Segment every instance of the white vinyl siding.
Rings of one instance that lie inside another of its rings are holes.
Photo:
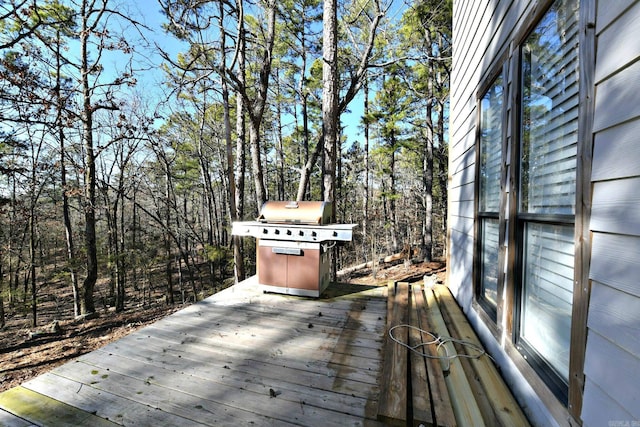
[[[640,104],[637,99],[640,88],[640,32],[640,2],[636,0],[621,0],[610,2],[598,1],[596,20],[597,50],[595,80],[594,145],[592,179],[593,196],[590,226],[592,233],[592,252],[590,269],[591,295],[589,304],[587,345],[584,371],[585,381],[582,415],[583,425],[587,427],[602,425],[640,425],[640,394],[637,389],[640,382],[640,128]]]

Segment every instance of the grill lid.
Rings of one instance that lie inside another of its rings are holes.
[[[268,201],[262,206],[258,220],[262,222],[273,223],[320,225],[331,223],[332,206],[331,202],[319,201]]]

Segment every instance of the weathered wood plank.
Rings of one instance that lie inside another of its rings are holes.
[[[18,417],[13,414],[2,409],[0,409],[0,425],[4,427],[29,427],[33,425],[32,423],[28,421]]]
[[[19,386],[8,390],[0,394],[0,408],[17,416],[37,425],[74,426],[87,425],[101,427],[116,426],[117,424],[99,417],[91,413],[84,411],[52,398]]]
[[[406,348],[396,343],[389,337],[388,330],[397,325],[408,324],[408,293],[409,287],[408,283],[396,283],[390,282],[388,290],[387,332],[385,345],[378,413],[378,418],[391,425],[405,425],[407,418],[407,353]],[[407,328],[402,328],[396,337],[403,342],[408,342]]]
[[[238,400],[244,399],[241,391],[234,392],[210,387],[206,390],[202,389],[203,385],[194,381],[192,377],[177,375],[161,375],[162,369],[144,370],[142,366],[110,366],[106,358],[101,366],[97,366],[78,361],[63,365],[54,371],[54,374],[83,384],[83,388],[90,387],[102,392],[108,392],[138,403],[131,409],[140,412],[134,416],[141,417],[151,408],[179,416],[204,425],[214,425],[238,423],[243,424],[253,423],[258,425],[262,423],[274,425],[280,422],[287,423],[287,421],[238,406]]]
[[[134,388],[144,392],[146,385],[154,385],[153,399],[163,392],[174,402],[182,400],[181,410],[209,405],[208,409],[220,416],[224,415],[230,418],[238,420],[254,421],[257,414],[280,421],[296,424],[344,426],[344,424],[361,422],[362,418],[332,411],[319,407],[309,405],[293,396],[291,400],[282,398],[280,391],[267,384],[261,387],[261,392],[252,391],[246,387],[232,386],[191,375],[180,370],[175,371],[158,367],[153,364],[112,355],[112,357],[88,360],[84,358],[77,362],[77,372],[84,375],[83,382],[92,382],[97,385],[104,381],[110,381],[111,377],[118,375],[118,380],[106,388],[111,391],[129,380],[128,393]]]
[[[285,338],[275,340],[269,344],[234,341],[235,336],[217,337],[202,337],[188,333],[181,333],[177,336],[175,331],[154,326],[147,331],[147,335],[135,339],[137,346],[147,338],[156,338],[164,341],[168,344],[180,346],[191,344],[197,346],[198,351],[212,349],[216,351],[226,351],[232,354],[241,353],[252,360],[272,360],[276,363],[294,363],[301,358],[306,358],[305,363],[325,363],[338,353],[343,361],[357,361],[359,362],[348,362],[364,370],[378,371],[380,365],[379,355],[381,350],[381,344],[376,347],[363,347],[355,345],[345,346],[340,337],[305,339],[305,346],[301,346],[294,343],[289,344]],[[347,338],[351,334],[345,334]]]
[[[437,358],[441,355],[437,351],[436,344],[424,346],[424,352],[431,356],[427,359],[427,370],[431,394],[431,398],[437,425],[453,427],[457,425],[453,408],[441,364]],[[436,331],[430,322],[425,299],[424,291],[421,287],[413,291],[418,309],[418,326],[424,331]],[[423,342],[428,343],[435,339],[427,333],[423,333],[421,338]]]
[[[145,337],[156,336],[182,346],[187,344],[198,345],[200,351],[210,349],[227,352],[230,358],[235,357],[241,352],[253,354],[247,357],[253,360],[271,360],[275,363],[280,363],[290,368],[307,369],[315,365],[320,369],[339,369],[338,365],[330,361],[333,356],[331,349],[338,345],[337,341],[338,337],[334,337],[329,343],[326,339],[314,338],[306,338],[303,346],[295,345],[292,340],[290,345],[285,337],[279,337],[272,340],[265,340],[243,341],[235,336],[229,335],[217,338],[209,337],[202,337],[186,334],[176,337],[175,331],[164,331],[154,328],[153,335],[149,334]],[[349,363],[353,368],[344,373],[348,378],[375,385],[380,366],[380,361],[369,357],[365,358],[348,354],[341,355],[342,363]],[[369,348],[373,356],[379,354],[379,348]],[[144,345],[144,338],[140,337],[138,341]],[[110,351],[111,347],[106,347],[105,351]],[[257,330],[256,335],[261,334]]]
[[[257,367],[255,361],[249,361],[240,357],[221,358],[207,352],[184,353],[179,356],[174,352],[165,348],[147,344],[144,349],[129,347],[119,349],[117,354],[100,352],[82,357],[80,361],[98,365],[104,357],[114,359],[124,365],[131,363],[148,363],[172,371],[178,366],[181,374],[209,380],[213,384],[218,383],[258,393],[268,394],[270,387],[283,395],[279,397],[297,402],[303,401],[310,406],[317,406],[334,411],[342,412],[366,418],[367,401],[377,397],[377,388],[367,384],[356,384],[352,381],[344,380],[339,371],[332,374],[312,370],[302,371],[275,365],[262,364]],[[359,387],[361,397],[352,393],[332,389],[336,381],[352,383],[352,388]],[[369,415],[375,419],[375,413]],[[323,379],[324,383],[318,384]]]
[[[506,427],[515,425],[522,426],[528,425],[528,421],[512,394],[488,356],[473,359],[465,358],[460,361],[468,363],[470,370],[467,375],[471,383],[476,379],[481,388],[476,388],[476,397],[478,401],[484,401],[482,405],[485,421],[489,425],[501,425]],[[436,285],[433,290],[441,308],[441,312],[447,321],[450,330],[455,338],[464,340],[479,348],[483,348],[479,339],[471,327],[462,311],[453,298],[448,288],[442,285]],[[460,346],[455,350],[460,354],[465,354],[469,356],[474,356],[478,354],[474,349],[466,346]]]
[[[125,426],[152,425],[156,427],[173,427],[178,426],[185,427],[198,426],[202,423],[161,410],[114,394],[49,372],[23,384],[24,387],[41,394],[49,396],[55,395],[57,399],[82,410]]]
[[[29,382],[29,389],[60,398],[71,405],[127,425],[138,425],[150,422],[154,425],[343,425],[377,425],[380,360],[386,314],[386,287],[348,286],[333,290],[329,298],[311,299],[263,293],[251,280],[229,288],[205,300],[107,346]],[[55,393],[59,385],[65,385],[64,392]]]
[[[353,332],[354,345],[369,347],[377,347],[381,341],[380,332],[376,333],[365,331],[345,331],[344,328],[319,325],[311,321],[303,322],[291,321],[287,318],[270,318],[266,316],[244,320],[240,317],[230,316],[229,319],[213,323],[203,319],[194,320],[190,322],[186,319],[166,319],[162,322],[158,322],[157,326],[186,331],[191,335],[203,337],[217,337],[224,338],[229,337],[258,345],[263,341],[278,339],[289,339],[291,345],[307,346],[305,339],[312,338],[328,339],[338,336],[342,333]],[[261,335],[257,337],[258,331]]]
[[[445,376],[445,380],[453,408],[457,423],[464,426],[470,425],[477,426],[485,426],[483,418],[461,363],[457,358],[450,358],[449,360],[441,359],[443,369],[448,370],[448,375]],[[451,336],[445,324],[435,296],[431,288],[425,289],[426,305],[428,310],[430,322],[438,336]],[[442,347],[446,350],[446,354],[451,355],[457,354],[455,348],[451,342],[447,342]]]
[[[294,368],[285,361],[268,359],[263,360],[247,358],[242,354],[219,352],[213,349],[188,345],[192,349],[187,349],[183,346],[167,346],[150,343],[154,340],[149,338],[149,349],[155,352],[167,353],[171,359],[166,360],[163,366],[173,369],[180,368],[184,363],[181,359],[193,359],[201,361],[202,366],[206,366],[210,369],[229,369],[255,376],[263,381],[282,380],[292,384],[307,387],[321,393],[325,391],[342,393],[354,398],[371,399],[377,399],[378,387],[374,384],[350,380],[343,375],[337,377],[335,369],[326,368],[306,369],[304,364],[297,364],[301,369]],[[145,356],[155,361],[159,359],[152,356]]]
[[[289,318],[293,321],[301,322],[316,321],[327,326],[342,327],[346,314],[351,312],[362,311],[361,318],[366,319],[367,324],[359,325],[364,331],[384,327],[383,319],[377,319],[386,313],[386,306],[383,301],[385,297],[380,297],[380,301],[355,300],[340,309],[332,303],[324,302],[322,306],[309,301],[302,300],[296,303],[282,302],[266,300],[258,300],[259,304],[254,301],[252,304],[224,305],[213,310],[209,307],[203,306],[197,311],[193,310],[189,313],[178,312],[168,318],[179,318],[192,320],[194,317],[206,315],[207,321],[224,321],[227,316],[232,316],[236,313],[245,318],[258,319],[263,316],[282,318]]]
[[[411,390],[413,423],[415,426],[424,425],[435,425],[435,422],[432,409],[430,388],[429,388],[425,357],[422,356],[415,351],[410,351],[410,358]],[[417,287],[412,285],[409,294],[409,325],[419,327],[418,314],[419,308],[417,305],[415,294],[423,292]],[[422,336],[419,330],[414,328],[409,328],[409,346],[421,352],[426,351],[419,345],[423,342]]]
[[[158,322],[158,326],[167,323],[182,323],[190,327],[231,331],[234,327],[244,329],[248,326],[269,324],[269,329],[292,330],[299,332],[308,329],[310,324],[315,329],[307,332],[312,333],[323,330],[328,332],[346,329],[360,328],[357,332],[363,332],[361,336],[376,340],[380,340],[380,332],[384,327],[384,318],[385,310],[370,309],[373,304],[357,301],[346,306],[341,310],[331,309],[332,304],[309,308],[310,301],[302,300],[295,304],[290,305],[275,301],[271,303],[257,299],[260,303],[232,306],[228,304],[213,309],[202,305],[197,311],[193,310],[168,317]],[[350,313],[357,313],[362,322],[357,323],[349,322]],[[376,303],[381,308],[383,301]]]

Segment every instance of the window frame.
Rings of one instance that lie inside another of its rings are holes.
[[[589,270],[591,247],[591,233],[589,227],[591,208],[591,173],[593,142],[594,85],[596,36],[595,28],[596,0],[578,0],[579,19],[578,26],[579,101],[575,215],[571,215],[574,226],[574,281],[570,346],[568,387],[564,404],[558,397],[552,382],[533,367],[530,360],[533,355],[517,348],[517,341],[514,337],[519,331],[519,317],[520,295],[515,282],[521,269],[521,250],[523,227],[520,221],[529,215],[519,213],[519,162],[521,90],[521,47],[556,0],[534,0],[522,23],[504,45],[502,53],[493,58],[492,72],[485,74],[476,94],[476,124],[476,203],[474,259],[473,266],[474,291],[473,306],[485,325],[558,422],[579,425],[584,385],[584,367],[587,331],[587,314],[590,290]],[[503,158],[499,223],[499,266],[497,311],[495,317],[485,309],[479,298],[480,226],[478,211],[480,115],[480,102],[498,73],[503,74],[504,94]],[[550,216],[547,221],[564,223],[562,216]]]
[[[577,266],[575,260],[577,249],[576,219],[578,214],[577,207],[579,201],[577,182],[579,178],[578,153],[576,153],[576,185],[574,198],[575,206],[573,214],[530,213],[521,211],[522,195],[522,124],[524,120],[523,95],[525,83],[523,78],[524,60],[524,45],[550,10],[557,0],[548,1],[542,11],[532,22],[517,44],[517,64],[515,76],[516,88],[518,95],[517,102],[512,106],[515,112],[515,135],[512,150],[512,162],[514,174],[513,209],[510,216],[515,224],[513,248],[515,252],[514,273],[510,278],[514,294],[513,305],[509,308],[513,310],[512,319],[511,341],[534,371],[543,381],[551,392],[563,406],[569,407],[569,395],[571,368],[569,368],[569,375],[566,381],[560,376],[546,359],[524,340],[521,329],[524,309],[523,296],[525,284],[524,256],[527,249],[525,236],[527,224],[558,225],[573,226],[574,239],[573,288],[572,298],[571,335],[573,335],[573,312],[576,301],[575,288],[577,273]],[[577,66],[579,72],[584,65],[581,56],[580,47],[583,41],[580,36],[582,0],[575,0],[578,4],[578,29],[576,34],[578,46]],[[582,109],[580,105],[581,75],[579,75],[577,131],[577,148],[580,144],[580,120]],[[569,365],[574,350],[570,345]]]
[[[523,307],[523,299],[525,275],[524,256],[527,248],[526,229],[527,224],[546,225],[572,226],[574,235],[574,259],[576,250],[575,237],[575,221],[570,220],[564,215],[559,217],[546,216],[542,219],[529,216],[519,217],[515,220],[517,229],[515,249],[516,253],[516,264],[515,269],[517,276],[513,278],[514,286],[513,326],[511,340],[518,352],[520,352],[536,374],[542,379],[552,393],[564,406],[568,406],[569,383],[558,374],[549,361],[544,358],[541,354],[522,337]],[[575,265],[573,265],[573,274],[575,283]],[[575,295],[572,295],[573,300],[575,303]],[[569,357],[571,358],[571,348]]]
[[[500,215],[504,205],[504,196],[505,176],[504,169],[506,149],[507,115],[507,71],[506,56],[503,55],[500,65],[490,75],[485,86],[478,92],[477,99],[478,123],[476,139],[476,167],[475,204],[476,219],[475,224],[476,244],[474,262],[474,282],[476,286],[474,290],[474,301],[482,310],[485,316],[497,327],[499,315],[501,309],[501,295],[503,290],[502,281],[502,261],[501,250],[504,232]],[[481,161],[482,127],[482,100],[500,77],[502,81],[502,107],[501,116],[503,125],[501,129],[500,144],[500,198],[497,211],[485,211],[480,208],[481,191],[480,186],[482,172],[480,168]],[[486,220],[498,220],[498,231],[497,276],[496,302],[495,306],[483,296],[483,290],[483,225]]]

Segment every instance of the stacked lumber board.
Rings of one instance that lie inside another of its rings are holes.
[[[378,419],[390,425],[458,426],[525,426],[529,424],[524,414],[498,372],[490,357],[482,352],[482,345],[447,287],[442,285],[426,286],[420,283],[392,282],[388,284],[387,318],[387,331],[383,353],[383,363],[378,414]]]

